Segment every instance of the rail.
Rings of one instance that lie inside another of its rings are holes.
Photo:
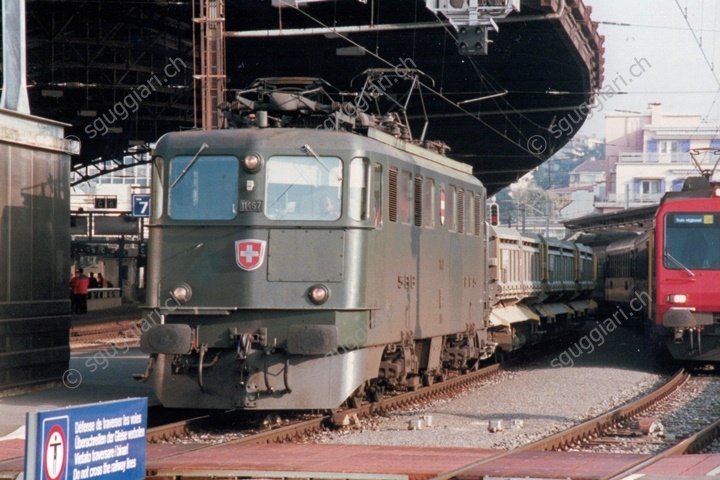
[[[689,437],[675,445],[655,455],[650,458],[639,462],[621,472],[617,472],[611,476],[606,477],[606,480],[619,480],[660,461],[671,456],[698,453],[707,445],[720,436],[720,419],[697,433]]]
[[[223,445],[234,444],[258,444],[279,443],[291,440],[298,437],[320,431],[327,425],[341,425],[348,419],[360,418],[381,412],[385,412],[420,401],[425,401],[454,390],[462,388],[474,382],[494,376],[502,371],[500,364],[495,364],[482,369],[413,391],[385,398],[381,401],[364,405],[358,408],[342,410],[331,415],[319,416],[293,424],[249,435],[239,439],[223,443]],[[182,435],[209,419],[205,416],[147,429],[147,438],[149,442],[168,440],[175,436]]]
[[[581,424],[546,438],[500,454],[489,457],[435,477],[431,480],[448,480],[478,466],[490,463],[504,457],[527,451],[542,451],[557,450],[568,447],[581,442],[585,439],[598,434],[603,431],[622,421],[636,416],[670,395],[686,382],[690,375],[682,370],[676,373],[674,377],[660,388],[641,398]]]

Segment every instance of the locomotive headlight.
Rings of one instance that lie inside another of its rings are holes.
[[[687,301],[687,295],[683,294],[671,294],[667,296],[668,303],[675,304],[685,304]]]
[[[181,303],[185,303],[191,299],[192,295],[192,291],[189,285],[185,284],[180,284],[171,290],[171,294],[177,301]]]
[[[262,163],[262,157],[258,154],[253,153],[247,155],[243,158],[242,165],[245,170],[250,173],[255,173],[260,170]]]
[[[323,304],[329,299],[330,293],[329,289],[323,285],[319,284],[311,287],[308,291],[308,296],[312,303],[319,305]]]
[[[720,197],[720,187],[715,187],[714,190],[714,196],[716,197]]]

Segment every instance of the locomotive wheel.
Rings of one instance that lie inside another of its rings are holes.
[[[383,394],[384,388],[377,386],[373,386],[368,389],[368,399],[371,403],[375,403],[379,402],[383,400]]]
[[[423,381],[423,385],[427,387],[432,386],[435,382],[435,375],[433,374],[425,374],[422,379]]]
[[[365,400],[369,395],[369,388],[367,382],[363,382],[351,395],[346,401],[348,408],[358,408],[362,405]]]

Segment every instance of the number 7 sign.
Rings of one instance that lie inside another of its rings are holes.
[[[132,194],[132,216],[137,218],[138,217],[149,217],[150,213],[150,194]]]

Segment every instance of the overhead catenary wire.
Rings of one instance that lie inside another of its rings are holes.
[[[709,58],[702,45],[701,37],[699,37],[689,20],[687,12],[687,3],[684,11],[678,0],[674,0],[679,9],[689,29],[693,36],[710,71],[718,86],[718,89],[714,96],[713,100],[704,118],[707,119],[717,103],[720,92],[720,79],[715,71],[713,62]],[[716,134],[713,136],[713,140],[717,138],[718,133],[716,130]],[[700,128],[699,124],[696,131]]]
[[[544,160],[542,155],[529,149],[527,145],[518,142],[508,136],[490,124],[484,121],[477,115],[460,106],[453,100],[449,98],[444,94],[433,87],[419,80],[417,83],[431,93],[481,124],[510,143],[538,158]],[[376,52],[371,51],[359,43],[354,41],[347,36],[334,30],[334,34],[361,50],[365,52],[384,64],[391,68],[397,67]],[[334,29],[288,0],[279,0],[279,2],[295,10],[323,28],[333,31]],[[379,38],[376,47],[379,48]],[[519,127],[513,126],[520,132]],[[544,126],[540,128],[548,130]]]

